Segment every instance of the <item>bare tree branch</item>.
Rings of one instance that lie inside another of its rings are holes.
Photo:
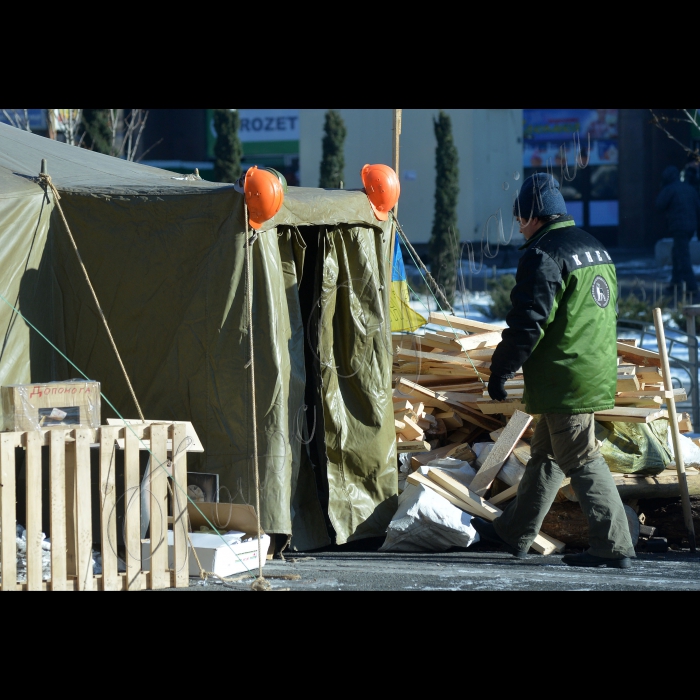
[[[652,116],[652,121],[651,123],[663,131],[666,135],[669,138],[675,142],[692,158],[696,161],[700,163],[700,151],[697,149],[694,150],[684,144],[680,141],[672,134],[668,130],[663,124],[664,122],[675,121],[688,122],[698,127],[697,121],[691,118],[687,110],[681,110],[688,115],[688,119],[676,119],[663,116],[660,117],[654,113],[653,109],[649,109]]]
[[[1,109],[4,116],[8,121],[11,126],[24,130],[31,131],[29,121],[28,109],[18,110],[12,110],[12,113],[5,109]]]
[[[149,113],[148,111],[139,110],[140,115],[139,116],[143,115],[142,121],[140,118],[138,130],[134,146],[134,152],[132,156],[131,160],[133,160],[137,152],[139,143],[144,130],[146,125],[147,120]]]
[[[140,162],[145,156],[145,155],[158,145],[165,139],[161,138],[153,144],[147,149],[137,158],[135,162]]]

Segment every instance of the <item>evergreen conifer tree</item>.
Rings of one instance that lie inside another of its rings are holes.
[[[109,110],[105,109],[83,109],[81,125],[84,132],[84,138],[83,143],[86,148],[100,153],[112,155],[112,133],[109,123]]]
[[[457,274],[459,232],[457,228],[457,204],[459,189],[458,153],[454,143],[450,117],[441,110],[437,119],[433,119],[435,136],[437,140],[436,153],[436,178],[434,218],[429,245],[429,251],[432,275],[443,290],[446,297],[450,304],[454,302]]]
[[[238,133],[241,118],[236,110],[224,109],[213,109],[214,126],[217,136],[214,148],[215,159],[214,170],[214,181],[232,183],[238,180],[242,174],[241,161],[243,152]]]
[[[325,117],[324,134],[322,145],[322,160],[320,166],[320,175],[319,188],[340,188],[341,183],[344,179],[344,142],[347,132],[345,125],[340,114],[337,110],[328,110]]]

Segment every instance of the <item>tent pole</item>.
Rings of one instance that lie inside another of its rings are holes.
[[[392,166],[400,181],[399,172],[399,156],[401,127],[402,109],[393,109],[392,134],[393,134],[392,143]],[[390,297],[393,272],[393,263],[396,234],[396,225],[393,225],[391,233],[387,285]],[[398,200],[393,209],[393,215],[395,221],[397,217],[398,207]]]

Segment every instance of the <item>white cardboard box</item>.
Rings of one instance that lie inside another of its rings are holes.
[[[190,537],[200,562],[205,571],[211,572],[223,577],[247,571],[257,572],[258,568],[258,543],[256,538],[234,544],[244,533],[236,533],[219,536],[214,534],[191,532]],[[142,541],[142,570],[150,570],[150,540],[146,539]],[[199,576],[200,572],[196,559],[190,550],[189,557],[189,576]],[[264,533],[261,537],[262,565],[265,565],[266,557],[270,542],[270,537]],[[168,530],[168,539],[169,567],[173,567],[173,532]],[[222,542],[222,537],[228,544]]]

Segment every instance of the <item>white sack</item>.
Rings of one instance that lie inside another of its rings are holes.
[[[379,551],[407,552],[436,552],[445,551],[455,546],[466,547],[479,540],[478,534],[471,524],[471,516],[458,508],[428,487],[407,483],[405,489],[399,496],[399,507],[388,527],[386,539]]]
[[[691,439],[680,433],[679,438],[682,456],[685,467],[691,467],[700,468],[700,448]],[[671,453],[675,459],[675,452],[671,428],[669,425],[668,434],[668,442]],[[667,466],[667,468],[676,469],[675,462]]]
[[[513,486],[520,482],[525,471],[525,466],[511,453],[497,475],[498,478],[509,486]],[[479,446],[479,450],[476,462],[477,468],[481,467],[496,443],[488,442],[484,443],[477,443],[474,447]]]
[[[438,468],[444,471],[464,486],[469,486],[476,475],[476,471],[468,462],[459,460],[452,458],[442,458],[430,461],[427,466],[433,468]]]

